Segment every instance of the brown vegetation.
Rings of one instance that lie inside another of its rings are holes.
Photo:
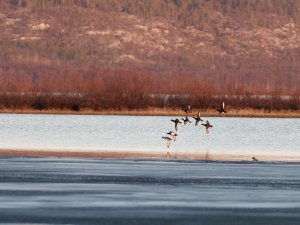
[[[213,110],[225,100],[230,110],[252,109],[268,112],[276,110],[285,110],[298,111],[300,106],[299,100],[300,72],[300,37],[299,33],[300,15],[300,5],[298,0],[183,0],[157,0],[151,1],[129,0],[6,0],[0,2],[0,110],[70,110],[74,112],[86,110],[94,111],[147,110],[154,108],[165,108],[175,110],[187,104],[205,111]]]
[[[13,71],[6,74],[0,74],[0,82],[2,81],[0,89],[0,106],[1,110],[10,109],[57,110],[70,110],[75,112],[85,110],[102,111],[115,110],[119,111],[130,110],[148,110],[152,108],[168,108],[174,110],[190,104],[192,107],[206,111],[216,108],[221,105],[222,101],[226,101],[227,109],[246,109],[263,110],[268,113],[277,110],[290,110],[295,111],[299,110],[300,102],[299,95],[286,92],[288,94],[282,96],[283,90],[279,90],[270,92],[263,92],[260,87],[250,90],[246,87],[241,87],[236,90],[231,89],[231,86],[221,89],[209,85],[210,83],[202,76],[197,73],[170,72],[161,74],[152,72],[142,71],[134,71],[123,69],[98,69],[74,70],[65,68],[64,73],[57,76],[52,76],[42,72],[38,73],[44,75],[36,76],[36,80],[25,75],[21,76],[13,75]]]

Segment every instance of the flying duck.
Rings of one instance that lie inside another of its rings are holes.
[[[211,127],[213,127],[209,122],[207,119],[206,124],[201,124],[204,126],[205,126],[207,134],[209,133],[209,130],[207,130]]]
[[[200,112],[197,113],[199,114],[195,117],[192,117],[196,120],[195,125],[196,127],[200,121],[203,121],[200,116]]]
[[[219,114],[223,114],[228,112],[225,110],[225,104],[223,100],[223,102],[222,107],[217,109],[217,112],[218,110]]]
[[[187,108],[182,108],[182,110],[186,113],[191,113],[191,111],[192,113],[191,108],[189,104]]]
[[[176,141],[177,134],[173,131],[169,131],[167,134],[171,136],[172,136],[173,140]]]
[[[170,141],[173,140],[169,137],[161,137],[166,140],[167,146],[168,149],[170,146]]]
[[[177,118],[174,120],[170,120],[175,123],[175,129],[177,132],[178,128],[178,124],[183,122],[179,122],[181,121]]]
[[[186,117],[181,119],[184,121],[184,125],[188,124],[186,123],[191,123],[191,122],[187,116]]]

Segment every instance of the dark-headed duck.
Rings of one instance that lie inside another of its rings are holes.
[[[209,130],[207,129],[214,127],[209,123],[208,119],[205,124],[201,124],[204,126],[205,126],[207,134],[209,133]]]

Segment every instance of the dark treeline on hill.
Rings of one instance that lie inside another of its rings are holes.
[[[212,10],[221,12],[226,15],[251,16],[258,14],[262,14],[260,19],[263,20],[263,14],[276,14],[286,16],[290,16],[296,20],[300,19],[299,13],[300,11],[300,2],[297,0],[150,0],[152,1],[146,0],[11,0],[10,3],[15,6],[29,8],[34,11],[42,12],[42,11],[54,6],[65,6],[76,5],[81,7],[94,9],[104,11],[124,12],[130,14],[134,14],[144,18],[161,17],[182,25],[193,25],[197,26],[202,25],[203,22],[213,22],[213,19],[209,13]],[[259,18],[250,18],[253,20],[257,20]]]
[[[131,109],[153,107],[180,107],[188,102],[193,103],[196,107],[213,108],[224,99],[213,97],[226,95],[232,106],[238,108],[273,109],[291,109],[295,110],[299,109],[300,80],[300,1],[296,0],[109,0],[2,0],[0,4],[0,108],[70,108],[76,110],[83,108],[91,108],[95,110],[108,109]],[[287,100],[281,100],[283,95],[293,96]],[[267,95],[272,98],[260,98]],[[252,97],[259,94],[258,98]]]

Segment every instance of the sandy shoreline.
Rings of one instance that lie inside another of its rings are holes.
[[[183,111],[179,109],[163,108],[162,109],[158,108],[152,108],[154,109],[138,110],[111,110],[95,111],[87,109],[84,109],[78,112],[69,110],[59,110],[55,109],[43,110],[14,109],[1,109],[0,113],[5,114],[51,114],[74,115],[118,115],[141,116],[182,116],[187,115]],[[241,109],[231,109],[226,115],[226,117],[247,117],[270,118],[300,118],[300,110],[295,111],[289,110],[282,110],[278,111],[274,110],[270,112],[265,110]],[[208,110],[194,109],[194,114],[201,110],[201,116],[208,117],[217,117],[220,115],[214,110]],[[193,115],[193,113],[190,114]]]
[[[261,161],[272,161],[295,162],[300,162],[300,156],[294,156],[272,155],[251,155],[221,154],[210,154],[198,152],[167,152],[135,152],[113,151],[73,151],[51,150],[27,150],[5,149],[0,149],[0,157],[59,157],[90,158],[98,158],[102,159],[106,158],[123,159],[166,159],[189,160],[200,160],[223,161],[252,161],[252,157],[254,156]]]

